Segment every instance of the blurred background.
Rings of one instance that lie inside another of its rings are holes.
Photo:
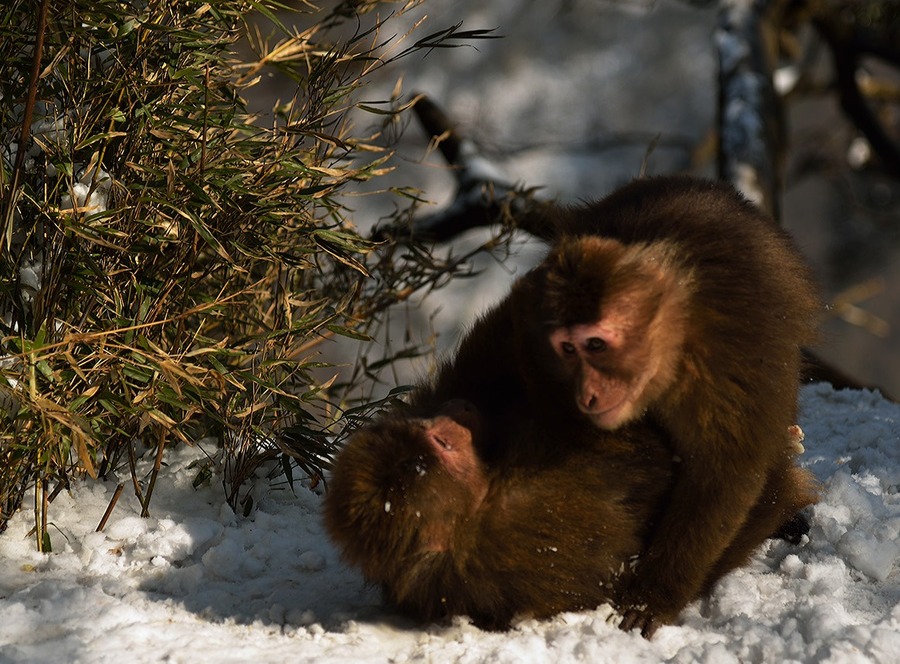
[[[513,181],[540,188],[543,196],[569,201],[598,198],[644,171],[649,174],[684,172],[715,175],[716,52],[713,37],[718,12],[714,3],[583,0],[429,0],[389,23],[390,34],[379,34],[385,54],[403,50],[403,28],[424,21],[414,38],[462,23],[461,30],[492,30],[497,39],[470,41],[471,45],[414,53],[378,71],[358,95],[370,105],[387,109],[391,100],[407,101],[419,91],[434,99]],[[829,306],[819,354],[861,382],[900,396],[900,183],[871,165],[867,145],[843,114],[833,90],[833,68],[825,46],[801,32],[797,46],[808,63],[809,80],[786,101],[789,149],[782,205],[783,222],[813,265]],[[452,349],[462,332],[480,312],[504,295],[513,279],[543,257],[542,244],[522,234],[508,259],[479,256],[473,264],[478,276],[457,280],[431,295],[419,294],[394,315],[382,345],[430,345],[440,353]],[[353,119],[359,130],[381,131],[395,151],[392,174],[374,181],[377,190],[357,189],[343,199],[361,231],[393,216],[409,202],[384,189],[413,188],[429,204],[420,204],[415,215],[425,215],[448,203],[454,192],[454,177],[408,111],[395,118],[360,112]],[[349,366],[372,347],[341,340],[322,349],[326,359]],[[385,380],[385,388],[425,376],[433,359],[420,356]],[[258,87],[253,103],[263,113],[281,95],[285,83],[273,74]],[[442,250],[459,254],[491,236],[481,228],[459,237]],[[900,128],[899,118],[886,118],[886,127]]]

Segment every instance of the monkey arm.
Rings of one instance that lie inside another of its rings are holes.
[[[640,628],[643,635],[649,638],[661,624],[672,622],[689,602],[697,598],[708,585],[708,580],[717,563],[737,536],[763,491],[766,475],[749,472],[725,453],[702,456],[702,463],[696,463],[690,458],[684,459],[676,473],[677,478],[666,508],[637,564],[632,582],[621,607],[624,618],[621,627],[626,630]],[[740,553],[746,554],[773,532],[777,526]],[[709,445],[719,449],[730,449],[726,443]]]

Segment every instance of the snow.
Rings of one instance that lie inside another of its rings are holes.
[[[461,618],[447,624],[421,625],[395,615],[380,603],[379,594],[343,563],[325,535],[320,519],[321,491],[259,476],[255,481],[256,509],[249,517],[238,517],[224,504],[218,480],[194,490],[192,461],[204,457],[204,443],[172,450],[155,494],[150,518],[141,518],[137,498],[124,492],[103,532],[94,532],[119,480],[76,482],[50,506],[52,554],[35,553],[28,509],[14,516],[0,546],[0,662],[238,662],[255,661],[366,662],[447,661],[478,662],[835,662],[900,662],[900,406],[867,391],[836,391],[822,384],[803,389],[801,421],[806,437],[802,462],[822,480],[822,501],[811,510],[812,528],[808,540],[798,546],[775,540],[765,544],[748,566],[722,579],[709,599],[690,604],[677,624],[662,628],[651,642],[616,629],[608,606],[582,613],[566,613],[547,621],[520,620],[510,632],[482,632]]]

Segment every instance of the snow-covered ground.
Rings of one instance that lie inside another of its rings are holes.
[[[115,488],[115,481],[78,483],[55,499],[51,509],[53,554],[35,554],[29,511],[17,513],[0,542],[0,663],[11,662],[403,662],[408,661],[523,662],[777,662],[900,662],[900,407],[872,393],[811,386],[803,391],[801,424],[807,434],[803,461],[823,483],[822,500],[812,511],[812,532],[804,545],[770,541],[748,566],[721,580],[710,599],[690,605],[677,625],[662,628],[651,642],[608,623],[609,609],[562,615],[547,621],[523,620],[507,633],[483,633],[460,618],[451,624],[422,626],[398,617],[380,605],[379,594],[343,563],[325,536],[320,519],[321,495],[303,487],[256,480],[257,508],[248,518],[238,517],[222,504],[218,482],[194,490],[191,461],[204,454],[199,447],[173,452],[154,496],[151,518],[141,519],[135,496],[124,494],[103,533],[94,533]]]

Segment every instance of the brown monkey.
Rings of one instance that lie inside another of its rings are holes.
[[[811,476],[794,468],[788,429],[795,422],[802,345],[813,341],[820,306],[809,272],[787,235],[728,185],[683,177],[637,180],[595,204],[558,211],[554,224],[561,234],[544,262],[515,285],[506,306],[515,323],[510,335],[519,347],[513,363],[518,364],[532,407],[563,411],[560,400],[570,400],[596,427],[609,431],[645,417],[657,422],[670,436],[680,462],[671,498],[636,569],[635,582],[626,595],[624,629],[639,627],[647,637],[728,571],[745,561],[751,550],[792,516],[780,508],[787,504],[805,505],[816,500]],[[785,493],[796,498],[777,506]]]
[[[588,609],[607,602],[616,603],[634,557],[640,553],[671,478],[671,455],[658,430],[646,421],[608,433],[577,419],[547,428],[520,412],[518,430],[508,434],[520,438],[536,437],[547,452],[533,464],[486,465],[474,451],[485,427],[479,414],[471,404],[458,400],[443,405],[435,417],[418,418],[399,408],[354,435],[336,458],[325,501],[325,525],[348,562],[361,568],[367,580],[381,585],[387,600],[418,619],[433,620],[454,615],[468,615],[480,628],[505,628],[516,614],[543,618],[562,611]],[[555,440],[570,441],[555,449]]]

